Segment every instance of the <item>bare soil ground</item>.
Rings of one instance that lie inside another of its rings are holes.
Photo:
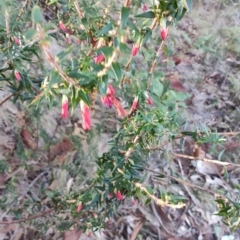
[[[182,21],[175,27],[171,29],[165,49],[168,55],[162,55],[162,63],[159,69],[165,71],[173,89],[185,93],[189,93],[191,97],[186,102],[187,107],[183,114],[187,120],[187,129],[193,129],[207,127],[214,131],[221,132],[228,142],[214,150],[208,145],[201,149],[201,156],[216,159],[220,156],[223,161],[239,164],[240,142],[239,135],[235,134],[230,135],[225,132],[239,132],[240,108],[240,47],[239,43],[240,33],[240,1],[196,1],[192,12],[186,15]],[[92,114],[94,126],[102,125],[107,126],[103,133],[97,126],[91,134],[93,138],[82,131],[79,109],[66,121],[60,119],[59,104],[50,110],[35,111],[20,103],[14,104],[10,99],[0,107],[0,153],[1,169],[6,161],[9,168],[8,174],[0,174],[0,188],[1,194],[5,194],[5,188],[14,185],[20,200],[25,199],[30,195],[37,199],[41,199],[41,188],[66,190],[71,181],[83,182],[90,177],[95,167],[94,158],[108,150],[107,142],[112,129],[116,129],[118,124],[112,117],[112,110],[104,109],[104,114],[101,106],[97,104]],[[206,191],[199,191],[188,184],[179,184],[156,178],[154,174],[149,174],[148,180],[156,190],[170,192],[189,199],[189,205],[182,209],[176,210],[159,207],[152,202],[149,206],[144,206],[140,200],[133,205],[131,199],[126,199],[114,217],[109,223],[104,232],[97,232],[88,236],[83,232],[69,231],[62,234],[57,232],[54,226],[50,226],[46,229],[42,229],[46,234],[40,237],[29,224],[12,224],[5,227],[0,224],[0,239],[63,239],[67,240],[88,239],[146,239],[191,240],[198,239],[215,240],[240,239],[240,231],[233,232],[221,222],[221,218],[215,215],[217,207],[213,196]],[[239,197],[239,191],[234,186],[239,186],[239,168],[228,169],[228,178],[223,177],[221,168],[213,164],[207,164],[200,161],[191,162],[183,158],[176,158],[170,163],[165,160],[159,152],[154,152],[149,160],[149,168],[159,171],[167,175],[171,169],[180,173],[184,181],[216,193],[220,192],[235,198]],[[70,178],[68,174],[67,164],[76,169],[76,179]],[[0,212],[0,219],[10,219],[9,208]],[[193,142],[189,141],[186,145],[186,154],[191,154]],[[9,93],[3,90],[0,94],[0,100],[5,98]],[[40,226],[46,220],[39,218],[36,224]],[[224,153],[219,156],[224,149]]]

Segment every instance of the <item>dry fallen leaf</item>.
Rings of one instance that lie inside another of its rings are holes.
[[[176,74],[172,75],[170,75],[168,79],[169,79],[170,83],[170,88],[174,89],[176,91],[182,92],[186,92],[186,90],[183,85],[181,81],[179,79],[178,75]]]
[[[63,240],[78,240],[82,234],[82,231],[78,231],[75,229],[72,230],[63,232]]]
[[[29,148],[33,150],[36,150],[37,148],[37,144],[33,138],[28,130],[24,129],[22,129],[20,133],[21,136],[24,144]]]
[[[72,150],[73,145],[71,141],[69,139],[65,138],[63,139],[62,140],[62,141],[54,146],[51,147],[49,157],[50,160],[53,160],[56,156],[61,154],[61,153],[69,151],[71,148]]]

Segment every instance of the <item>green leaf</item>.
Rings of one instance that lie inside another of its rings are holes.
[[[150,203],[151,202],[151,198],[150,198],[146,199],[146,201],[144,203],[144,205],[146,205]]]
[[[61,83],[62,80],[58,72],[57,71],[53,71],[55,72],[52,72],[49,78],[49,87],[51,88],[54,84],[58,84]]]
[[[77,94],[77,101],[80,102],[80,100],[83,100],[86,104],[90,106],[91,105],[91,101],[89,95],[83,91],[81,90],[79,90]]]
[[[1,0],[0,0],[0,4],[2,12],[6,12],[6,6],[4,2],[6,2]]]
[[[153,81],[153,93],[159,97],[161,97],[163,93],[164,87],[163,89],[163,85],[159,80],[155,79]]]
[[[186,8],[187,11],[189,11],[189,9],[188,4],[186,0],[181,0],[182,5],[185,9]]]
[[[109,32],[109,31],[113,29],[112,24],[113,23],[110,23],[106,25],[98,32],[97,37],[98,37]]]
[[[186,0],[189,11],[193,10],[192,9],[192,7],[193,3],[192,0]]]
[[[112,64],[112,68],[116,78],[117,78],[118,81],[121,81],[122,73],[121,68],[118,62],[113,62]]]
[[[56,60],[60,62],[61,61],[69,54],[73,52],[72,51],[73,47],[71,45],[69,48],[65,49],[59,53],[57,54],[56,59]]]
[[[98,82],[98,89],[101,95],[103,96],[107,95],[106,94],[108,83],[108,77],[109,76],[106,75],[102,76],[101,81]]]
[[[125,7],[122,7],[121,12],[121,21],[120,28],[123,29],[125,28],[123,27],[125,27],[128,20],[128,18],[130,14],[130,9]]]
[[[150,11],[149,12],[145,12],[141,14],[137,15],[136,16],[136,17],[143,18],[152,18],[150,19],[155,18],[155,16],[154,12]]]
[[[29,29],[25,34],[25,36],[26,40],[30,40],[33,39],[37,32],[35,29]]]
[[[102,52],[104,55],[106,59],[107,57],[107,59],[111,57],[112,55],[114,50],[113,47],[104,46],[104,47],[99,48],[99,52]]]
[[[152,35],[152,31],[149,29],[148,29],[145,34],[143,38],[141,45],[142,43],[142,45],[145,44]]]
[[[39,6],[35,5],[32,10],[32,21],[36,24],[41,24],[43,20],[42,12]]]

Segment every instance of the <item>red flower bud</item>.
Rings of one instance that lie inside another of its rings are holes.
[[[165,41],[167,37],[166,23],[166,19],[164,18],[162,18],[160,24],[160,34],[163,42],[164,41]]]
[[[135,45],[132,50],[132,56],[136,56],[138,52],[140,47],[138,46],[140,45]]]
[[[146,3],[145,2],[142,6],[142,9],[145,13],[148,9],[148,7]]]
[[[21,44],[19,39],[16,37],[14,37],[14,41],[16,45],[20,46],[20,44]]]
[[[14,72],[15,78],[18,80],[16,81],[21,81],[21,77],[20,73],[16,70]]]
[[[161,29],[161,37],[163,41],[165,41],[167,36],[167,32],[166,29]]]
[[[77,207],[77,213],[81,213],[79,212],[81,211],[83,207],[81,202],[80,202]]]
[[[136,96],[133,101],[131,108],[131,113],[132,113],[136,110],[138,103],[138,97]]]
[[[124,195],[119,191],[117,191],[116,195],[116,199],[119,201],[123,200],[124,199]]]
[[[97,64],[105,60],[105,58],[103,54],[101,54],[96,57],[94,59],[95,64]]]
[[[59,28],[65,33],[72,35],[72,31],[67,28],[61,21],[59,24]]]

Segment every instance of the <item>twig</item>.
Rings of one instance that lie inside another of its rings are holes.
[[[144,169],[151,172],[159,175],[160,174],[164,175],[164,176],[174,180],[182,184],[184,184],[190,187],[201,190],[202,191],[208,192],[209,193],[217,197],[223,197],[223,198],[225,197],[208,189],[206,189],[204,188],[193,184],[188,181],[180,179],[176,177],[168,175],[162,172],[158,172],[156,171],[145,167]]]
[[[196,206],[200,207],[201,205],[200,201],[195,197],[189,189],[187,185],[186,187],[186,184],[183,184],[183,186],[188,194],[191,198],[193,202]],[[178,162],[180,169],[181,173],[184,179],[184,172],[182,166],[182,165],[179,159],[178,158]]]
[[[143,223],[141,222],[143,221],[138,221],[135,226],[130,238],[130,240],[135,240],[137,236],[137,235],[139,232],[141,228]]]
[[[188,159],[193,160],[201,160],[203,161],[212,163],[224,166],[232,165],[230,166],[240,167],[240,164],[236,164],[228,162],[224,162],[217,160],[210,159],[206,158],[203,158],[195,157],[183,154],[179,154],[172,152],[170,152],[168,153],[174,156]]]
[[[21,17],[24,12],[24,10],[29,0],[25,0],[25,1],[20,11],[16,20],[17,23],[19,21]]]
[[[11,94],[4,99],[0,102],[0,106],[1,106],[13,96],[14,96],[14,93]]]
[[[78,13],[80,18],[83,18],[84,16],[84,14],[81,9],[78,3],[78,1],[74,1],[74,4],[76,9]]]
[[[54,209],[52,208],[46,211],[30,217],[17,220],[6,222],[0,222],[0,225],[8,225],[16,223],[24,222],[32,220],[46,215],[54,211]]]
[[[148,85],[147,90],[149,91],[151,85],[153,72],[154,72],[156,65],[157,58],[160,56],[160,53],[165,43],[165,41],[162,41],[160,45],[156,54],[156,57],[152,64],[149,72],[150,74],[150,76],[148,80]],[[168,26],[167,29],[167,37],[168,35],[168,31],[169,33],[170,26]],[[155,24],[152,26],[155,26],[157,22],[154,21],[153,23]]]
[[[218,133],[219,135],[228,136],[235,136],[239,134],[240,134],[240,132],[223,132],[221,133],[222,132]]]

